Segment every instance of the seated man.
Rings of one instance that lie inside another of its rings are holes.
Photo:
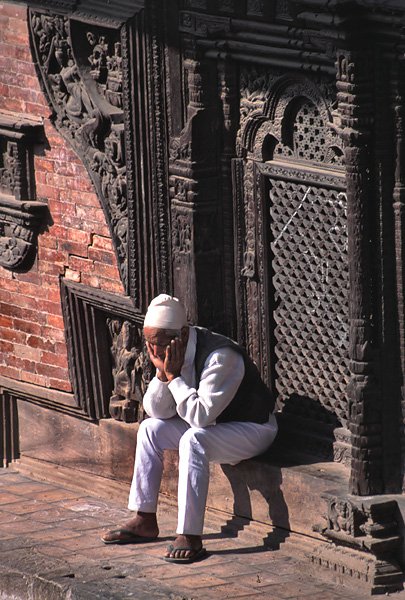
[[[167,549],[165,560],[172,562],[192,562],[203,557],[202,534],[209,479],[209,463],[234,464],[264,452],[274,440],[277,432],[277,424],[273,414],[274,402],[270,392],[261,379],[256,367],[243,348],[230,339],[202,328],[187,325],[185,309],[177,298],[162,294],[151,302],[144,321],[144,335],[149,356],[156,369],[156,375],[150,383],[144,398],[144,408],[149,417],[139,425],[133,480],[130,491],[128,508],[136,512],[135,517],[127,522],[123,528],[106,533],[102,539],[106,543],[137,543],[155,540],[159,533],[156,515],[158,497],[163,467],[163,450],[168,449],[179,449],[178,511],[177,539]]]

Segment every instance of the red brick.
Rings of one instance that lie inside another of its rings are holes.
[[[52,236],[58,239],[58,240],[67,238],[69,231],[63,224],[54,224],[56,225],[52,225],[46,235]]]
[[[19,74],[8,69],[1,74],[1,79],[3,84],[7,84],[9,86],[18,86],[20,82]]]
[[[41,358],[41,349],[35,348],[29,346],[15,343],[14,348],[14,352],[16,357],[27,359],[31,361],[38,362]]]
[[[55,237],[47,234],[44,234],[40,236],[38,243],[38,247],[39,249],[43,247],[52,249],[56,249],[57,247],[57,241]]]
[[[95,209],[100,209],[100,201],[97,196],[94,192],[81,192],[77,199],[77,203],[83,206],[92,207],[97,208]]]
[[[47,383],[49,382],[45,376],[30,372],[24,372],[22,376],[23,381],[44,387],[48,387]]]
[[[98,276],[90,274],[84,273],[82,273],[81,278],[81,282],[85,285],[87,285],[94,288],[100,288],[101,286],[100,279]]]
[[[99,262],[95,262],[94,265],[96,273],[105,278],[110,279],[115,279],[119,278],[119,274],[118,270],[116,266],[105,265],[105,264]]]
[[[35,167],[36,177],[37,177],[40,171],[50,172],[53,171],[54,162],[51,160],[47,158],[43,157],[35,157]],[[42,172],[41,175],[43,175]]]
[[[3,97],[9,97],[10,95],[10,86],[9,86],[4,83],[0,83],[0,96]]]
[[[114,293],[121,294],[125,293],[122,283],[119,281],[115,281],[107,279],[99,278],[99,280],[100,286],[102,290]]]
[[[67,348],[65,343],[60,342],[56,342],[55,345],[55,354],[64,353],[62,354],[67,355]]]
[[[37,301],[36,297],[29,296],[25,296],[20,294],[15,294],[12,301],[13,305],[18,306],[25,308],[33,308],[33,309],[37,308]]]
[[[16,24],[20,22],[14,20],[13,26],[3,32],[3,41],[10,44],[23,45],[28,43],[28,38],[26,28],[22,31],[17,28]]]
[[[16,289],[18,289],[18,283],[19,282],[14,279],[3,279],[2,277],[1,286],[3,291],[5,294],[7,290],[12,291],[10,292],[15,293]],[[3,276],[7,271],[1,274],[3,278]],[[1,297],[0,300],[1,302]],[[1,309],[0,312],[1,314]]]
[[[22,309],[18,307],[17,307],[10,304],[1,303],[0,301],[0,314],[15,317],[22,317]]]
[[[61,315],[62,311],[60,299],[60,297],[57,302],[53,302],[46,300],[41,301],[41,306],[40,304],[41,311],[48,314],[57,315]]]
[[[12,318],[4,315],[0,315],[0,327],[9,328],[11,328],[12,327],[14,323]]]
[[[46,261],[42,260],[40,264],[42,272],[47,274],[50,275],[54,275],[56,276],[60,274],[63,274],[64,271],[63,264]]]
[[[61,342],[65,341],[64,329],[56,329],[56,328],[45,325],[44,324],[41,328],[41,332],[43,337],[48,340]]]
[[[68,232],[68,236],[69,240],[84,244],[86,245],[90,245],[91,241],[91,235],[90,233],[86,231],[82,231],[78,229],[69,229]]]
[[[113,251],[113,246],[111,238],[107,237],[97,236],[99,235],[93,235],[92,237],[92,241],[91,245],[95,248],[99,248],[108,251]]]
[[[59,281],[56,282],[56,287],[53,289],[47,289],[46,292],[46,297],[48,301],[52,302],[57,303],[61,306],[61,297],[59,285]]]
[[[81,271],[79,272],[89,273],[94,271],[94,263],[88,259],[82,258],[75,256],[69,256],[68,264],[69,262],[69,268],[75,271]]]
[[[47,340],[46,340],[41,337],[34,335],[30,335],[27,339],[26,344],[27,342],[27,345],[34,348],[38,348],[44,350],[48,352],[52,352],[56,351],[56,344]]]
[[[0,302],[10,303],[12,296],[12,294],[7,290],[0,287]]]
[[[66,368],[66,370],[68,366],[66,354],[56,354],[52,352],[42,352],[41,358],[41,362],[45,364],[54,365],[55,365]]]
[[[2,15],[7,16],[13,18],[20,19],[24,21],[26,20],[26,8],[22,6],[18,6],[13,4],[7,4],[7,3],[1,5],[1,9]]]
[[[47,325],[53,327],[57,328],[64,329],[64,321],[62,316],[58,315],[54,315],[48,314],[46,318]]]
[[[84,206],[80,206],[76,205],[76,215],[81,218],[85,220],[89,219],[93,221],[105,221],[105,217],[103,212],[101,208]]]
[[[22,318],[32,322],[36,322],[38,318],[38,311],[30,308],[21,307],[21,316]]]
[[[13,367],[9,367],[5,365],[1,365],[0,368],[0,375],[14,379],[19,380],[21,379],[21,372],[20,370]]]
[[[32,78],[24,81],[28,81],[30,86],[34,88],[39,88],[39,82],[36,76],[35,72],[35,68],[32,61],[22,61],[20,60],[16,66],[12,65],[10,66],[11,70],[18,70],[18,73],[31,77]],[[2,64],[0,61],[0,68],[1,70]],[[1,62],[1,56],[0,59]]]
[[[15,98],[3,98],[2,104],[2,108],[9,111],[21,112],[25,112],[25,105],[22,101]],[[0,50],[1,52],[1,47]]]
[[[9,354],[7,355],[12,354],[14,348],[14,344],[8,341],[6,341],[2,339],[0,339],[0,353]],[[8,363],[8,359],[7,357],[7,361]]]
[[[80,242],[68,241],[63,241],[63,240],[57,244],[59,249],[64,251],[77,256],[84,257],[88,257],[88,246]]]
[[[38,251],[38,257],[40,261],[46,261],[63,264],[65,260],[66,256],[64,252],[60,252],[59,250],[55,250],[43,247],[40,247]]]
[[[80,272],[75,271],[71,269],[65,268],[64,278],[68,280],[73,281],[80,283],[82,281],[82,277]]]
[[[59,289],[59,277],[54,275],[51,275],[46,273],[42,273],[41,276],[43,295],[45,297],[50,289]]]
[[[42,100],[36,104],[31,102],[25,102],[25,112],[28,114],[46,119],[49,114],[49,107],[43,95],[41,95]]]
[[[8,26],[9,22],[9,17],[5,15],[1,14],[0,15],[0,31],[1,29],[5,30]]]
[[[52,150],[52,153],[55,155],[56,151],[55,147],[63,147],[66,143],[64,139],[56,132],[50,124],[51,123],[46,123],[46,135],[49,143]]]
[[[7,358],[7,363],[10,367],[14,367],[20,369],[25,372],[35,372],[36,366],[36,361],[31,361],[25,358],[17,356],[11,353]]]
[[[73,183],[74,179],[63,175],[59,175],[54,172],[51,172],[46,174],[47,183],[52,186],[54,186],[61,190],[68,189],[72,190],[77,188],[74,188]]]
[[[53,378],[49,378],[49,387],[55,389],[64,391],[68,392],[72,392],[72,388],[71,383],[67,380],[62,380]]]
[[[68,379],[68,373],[67,369],[64,369],[58,366],[49,365],[47,364],[40,363],[36,365],[36,373],[50,377],[58,379]]]
[[[37,192],[41,197],[56,200],[54,199],[59,199],[59,190],[57,187],[46,184],[41,183],[40,185],[38,181],[37,190]]]
[[[68,216],[76,217],[76,206],[74,202],[69,202],[63,201],[62,196],[63,192],[60,192],[60,198],[55,202],[50,204],[50,210],[51,214],[62,213],[62,221]]]
[[[36,263],[33,268],[29,272],[25,273],[19,273],[15,275],[16,280],[31,283],[37,286],[40,285],[40,279],[39,277],[37,263]]]
[[[78,163],[64,160],[55,160],[54,167],[54,172],[55,174],[67,177],[78,176],[83,176],[83,168]],[[81,193],[80,197],[83,195]]]
[[[31,322],[24,319],[14,319],[14,325],[15,329],[24,332],[28,334],[32,334],[38,336],[41,334],[41,325],[36,322]]]
[[[100,262],[104,264],[111,265],[116,265],[116,258],[114,253],[92,247],[89,247],[88,254],[89,259]]]
[[[11,97],[17,97],[25,103],[37,103],[41,101],[42,96],[41,92],[25,87],[21,87],[25,83],[20,80],[17,85],[10,85],[10,93]]]
[[[10,342],[14,342],[18,344],[25,344],[26,340],[26,334],[22,332],[15,329],[10,329],[0,328],[0,338],[1,338]]]
[[[33,285],[29,282],[21,281],[15,279],[11,282],[7,283],[7,289],[17,292],[25,296],[29,296],[38,297],[38,293],[42,290],[39,285]]]

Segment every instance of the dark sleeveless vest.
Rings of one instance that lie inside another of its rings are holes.
[[[195,353],[196,386],[198,390],[202,371],[209,354],[222,348],[231,348],[237,352],[243,357],[245,369],[245,375],[232,401],[217,418],[216,422],[245,421],[259,423],[264,423],[268,421],[270,413],[274,410],[275,402],[271,392],[262,380],[257,368],[248,355],[245,349],[229,338],[200,327],[195,327],[197,334],[196,355]]]

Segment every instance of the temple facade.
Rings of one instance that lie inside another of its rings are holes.
[[[371,592],[401,590],[404,569],[403,526],[405,375],[404,265],[405,211],[405,43],[403,2],[370,0],[112,0],[107,3],[88,0],[29,1],[0,4],[0,417],[1,428],[0,453],[4,467],[15,464],[31,472],[62,473],[102,487],[130,481],[138,421],[143,420],[142,397],[152,373],[142,337],[142,321],[149,302],[159,292],[173,293],[184,301],[190,321],[229,335],[245,346],[276,396],[280,434],[273,450],[251,465],[213,471],[212,505],[313,537],[315,547],[309,552],[311,567],[360,582]],[[164,488],[170,494],[177,457],[168,456]],[[254,488],[259,490],[265,508],[255,508]],[[240,503],[241,489],[248,489],[250,507]],[[225,480],[233,501],[219,491]]]

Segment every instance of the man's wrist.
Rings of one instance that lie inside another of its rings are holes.
[[[156,373],[157,377],[161,382],[165,382],[166,383],[168,382],[168,378],[167,378],[165,373],[164,372],[157,369]]]
[[[168,383],[170,383],[175,379],[179,377],[180,377],[180,373],[176,374],[171,374],[167,375],[167,379]]]

